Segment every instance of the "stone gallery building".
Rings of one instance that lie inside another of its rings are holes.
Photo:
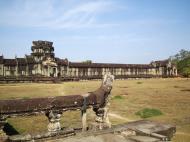
[[[44,77],[54,77],[67,78],[90,79],[98,79],[103,77],[101,76],[109,72],[117,78],[128,78],[149,77],[170,77],[177,76],[177,71],[176,66],[172,64],[169,60],[157,61],[152,62],[149,64],[122,64],[100,63],[92,63],[91,61],[81,62],[70,62],[66,59],[62,59],[55,57],[54,51],[53,42],[45,41],[32,41],[33,44],[31,48],[32,52],[31,55],[27,55],[23,58],[7,59],[0,55],[0,77],[27,77],[31,76]]]

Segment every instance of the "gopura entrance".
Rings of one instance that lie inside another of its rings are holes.
[[[47,60],[43,61],[42,65],[43,63],[43,73],[45,76],[52,77],[57,77],[57,66],[56,62],[52,60],[49,58]]]
[[[44,66],[44,75],[48,77],[57,77],[57,66],[51,66],[47,65],[49,66]]]

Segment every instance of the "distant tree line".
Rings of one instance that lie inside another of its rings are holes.
[[[180,53],[175,54],[177,55],[172,56],[169,58],[172,62],[172,63],[176,64],[178,71],[179,74],[185,77],[190,77],[190,51],[188,51],[183,49],[178,52]]]
[[[82,61],[82,63],[91,64],[92,62],[92,60],[85,60],[87,61]]]

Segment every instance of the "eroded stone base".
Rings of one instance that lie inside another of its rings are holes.
[[[89,126],[89,130],[96,131],[108,129],[111,128],[109,127],[111,126],[106,123],[102,123],[92,122],[94,123],[90,123]]]

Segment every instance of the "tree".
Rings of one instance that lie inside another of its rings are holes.
[[[188,51],[183,49],[178,52],[180,53],[175,54],[177,55],[171,56],[169,58],[172,62],[172,63],[177,65],[177,67],[178,73],[186,77],[190,77],[190,51]]]
[[[180,59],[182,60],[188,57],[190,57],[190,51],[188,51],[183,49],[181,50],[180,50],[179,54],[180,52]]]
[[[177,67],[179,74],[180,72],[183,76],[187,77],[190,77],[190,57],[188,57],[186,58],[181,60],[177,63]]]
[[[85,60],[87,61],[83,61],[82,63],[91,64],[92,62],[92,60]]]
[[[175,54],[174,56],[170,56],[169,58],[171,61],[178,62],[186,58],[190,57],[190,51],[189,51],[182,49],[178,52],[180,53]]]

